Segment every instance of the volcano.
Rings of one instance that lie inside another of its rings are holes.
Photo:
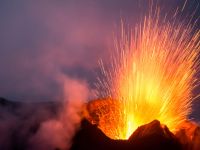
[[[74,142],[72,146],[71,150],[103,150],[101,149],[110,150],[132,150],[136,149],[143,150],[151,149],[162,150],[181,150],[181,144],[175,136],[169,131],[167,127],[162,127],[159,121],[155,120],[146,125],[144,125],[138,128],[131,136],[128,140],[114,140],[109,138],[103,134],[101,130],[100,130],[94,125],[93,125],[86,120],[83,120],[82,123],[81,129],[76,135],[74,138]]]
[[[109,98],[107,99],[99,99],[91,101],[85,105],[83,112],[84,119],[82,120],[80,130],[76,134],[73,140],[71,150],[103,150],[101,149],[110,150],[133,150],[137,149],[142,150],[147,150],[151,149],[158,150],[200,150],[200,126],[194,122],[188,121],[183,122],[176,131],[172,132],[167,126],[158,120],[154,120],[146,124],[139,126],[131,135],[128,139],[112,139],[113,136],[109,137],[110,135],[117,134],[118,128],[121,129],[120,125],[124,125],[119,121],[122,121],[120,112],[119,101],[114,100]]]
[[[195,127],[194,132],[190,135],[192,139],[191,138],[187,136],[187,130],[181,129],[177,135],[173,134],[167,127],[168,126],[163,125],[157,120],[155,120],[147,124],[141,126],[130,136],[128,140],[115,140],[111,139],[104,134],[96,125],[92,125],[87,119],[83,119],[82,121],[80,130],[77,132],[73,140],[73,144],[72,145],[71,150],[103,150],[101,149],[108,150],[153,150],[151,149],[158,150],[199,150],[200,148],[200,127],[198,126]]]

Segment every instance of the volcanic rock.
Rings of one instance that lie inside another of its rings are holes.
[[[200,150],[200,126],[197,124],[193,122],[189,121],[185,121],[180,128],[180,129],[176,134],[176,136],[181,143],[182,147],[183,150]]]
[[[128,140],[135,145],[140,149],[167,149],[177,149],[175,150],[181,149],[180,143],[179,142],[175,136],[169,130],[166,125],[161,125],[159,121],[155,120],[148,124],[141,126],[132,134]]]
[[[71,150],[103,150],[101,149],[108,150],[136,150],[134,149],[141,150],[147,150],[151,149],[158,150],[181,150],[181,146],[179,142],[174,135],[170,132],[166,126],[162,126],[159,121],[155,120],[148,124],[142,126],[137,129],[131,136],[128,140],[114,140],[107,137],[101,130],[96,127],[98,126],[93,125],[86,120],[83,120],[82,123],[81,128],[77,133],[74,138],[73,143]]]

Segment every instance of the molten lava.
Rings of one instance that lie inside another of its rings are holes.
[[[192,34],[193,29],[189,24],[179,23],[175,21],[171,22],[165,20],[160,20],[159,15],[145,17],[144,22],[129,33],[122,27],[121,37],[120,40],[116,40],[115,47],[116,49],[113,53],[111,61],[111,68],[107,69],[102,65],[102,73],[105,78],[99,81],[98,87],[99,91],[103,89],[106,92],[99,92],[99,97],[108,97],[108,98],[90,102],[87,107],[85,116],[94,124],[95,124],[109,137],[113,139],[128,139],[131,134],[140,126],[148,123],[156,119],[167,126],[171,131],[175,131],[187,118],[191,111],[191,104],[193,99],[192,95],[192,91],[196,82],[194,75],[198,69],[197,56],[200,50],[200,30]]]

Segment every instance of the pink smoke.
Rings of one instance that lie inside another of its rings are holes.
[[[81,112],[83,104],[87,101],[89,95],[89,91],[87,83],[84,81],[77,80],[75,79],[71,79],[67,77],[61,77],[63,82],[63,93],[64,97],[63,106],[60,111],[59,115],[56,119],[48,120],[42,123],[39,130],[38,131],[30,140],[30,150],[36,150],[53,149],[57,148],[62,149],[69,149],[70,147],[73,136],[77,130],[79,126],[79,124],[81,120]]]

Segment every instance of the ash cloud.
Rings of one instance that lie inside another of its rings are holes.
[[[63,73],[69,76],[87,80],[92,88],[95,76],[95,71],[98,70],[98,60],[101,58],[107,60],[109,49],[112,49],[113,44],[113,32],[117,28],[116,26],[122,18],[130,24],[133,25],[141,19],[140,13],[144,14],[147,10],[149,1],[147,0],[126,1],[116,0],[114,3],[106,0],[89,0],[83,1],[79,0],[55,1],[29,1],[21,0],[16,2],[4,1],[0,1],[0,19],[1,17],[0,27],[0,95],[7,98],[22,101],[40,101],[59,100],[61,91],[60,84],[57,80],[57,74]],[[182,5],[182,0],[175,0],[163,1],[159,0],[158,3],[162,6],[166,6],[162,9],[168,11]],[[196,3],[194,0],[189,4],[187,11],[193,11]]]
[[[1,14],[2,20],[0,24],[0,30],[1,34],[0,39],[1,50],[0,61],[0,78],[1,82],[0,89],[0,95],[11,99],[27,101],[41,101],[58,100],[62,89],[60,89],[60,84],[57,79],[58,74],[64,73],[68,76],[78,77],[80,79],[92,80],[86,75],[94,76],[91,70],[95,70],[99,58],[104,56],[106,52],[106,45],[108,37],[111,32],[111,28],[107,26],[108,22],[103,20],[103,14],[99,14],[99,10],[95,3],[89,1],[85,3],[81,2],[76,3],[71,1],[65,2],[41,2],[37,1],[33,2],[21,1],[16,2],[1,2]],[[77,72],[77,68],[80,68],[86,72]],[[102,32],[98,32],[100,28]]]

